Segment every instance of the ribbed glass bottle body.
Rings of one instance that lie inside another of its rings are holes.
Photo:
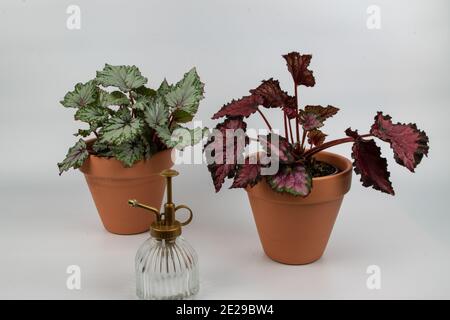
[[[136,282],[137,296],[141,299],[153,300],[170,299],[185,299],[197,293],[199,289],[199,281],[198,258],[196,253],[189,243],[180,236],[175,239],[170,241],[164,240],[158,240],[152,237],[145,241],[139,249],[136,256]]]

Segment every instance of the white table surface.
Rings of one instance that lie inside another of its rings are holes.
[[[414,184],[413,177],[402,179],[403,190],[395,198],[362,188],[355,178],[352,189],[345,199],[325,254],[318,262],[304,266],[288,266],[274,262],[265,256],[261,248],[249,205],[243,191],[224,190],[216,195],[208,183],[208,174],[204,167],[179,167],[180,171],[192,169],[202,183],[196,184],[181,174],[175,182],[175,200],[189,205],[194,209],[195,221],[185,229],[184,235],[197,251],[200,259],[201,290],[197,299],[331,299],[450,298],[450,260],[448,220],[430,224],[430,216],[439,216],[439,206],[428,211],[426,202],[406,202],[417,193],[408,190],[407,183]],[[149,235],[119,236],[108,233],[103,228],[83,178],[78,171],[62,177],[56,177],[45,183],[11,184],[2,186],[1,195],[2,222],[0,228],[2,239],[0,243],[0,298],[79,299],[135,299],[134,268],[134,256],[138,247]],[[378,265],[381,269],[381,290],[369,290],[366,286],[368,265]],[[66,268],[70,265],[78,265],[81,269],[81,290],[68,290]],[[193,199],[190,194],[203,194]]]

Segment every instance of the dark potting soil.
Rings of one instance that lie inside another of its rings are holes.
[[[341,171],[337,168],[325,162],[315,160],[313,165],[312,174],[314,178],[318,177],[322,177],[335,174]]]

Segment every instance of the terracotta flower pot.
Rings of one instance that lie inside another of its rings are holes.
[[[163,177],[158,174],[163,170],[174,166],[171,157],[171,149],[160,152],[154,155],[150,159],[139,161],[130,168],[125,168],[122,163],[114,158],[97,157],[92,154],[79,170],[83,172],[104,227],[111,233],[126,235],[146,232],[153,221],[155,215],[146,213],[144,210],[136,210],[128,205],[128,199],[137,199],[141,202],[147,204],[156,208],[160,208],[165,190],[165,181]]]
[[[331,164],[341,170],[337,174],[313,179],[313,188],[310,194],[305,198],[274,192],[264,179],[252,188],[248,188],[247,191],[260,239],[265,253],[273,260],[287,264],[306,264],[316,261],[323,255],[344,196],[350,190],[352,173],[352,163],[347,158],[328,152],[320,152],[315,157],[320,160]]]

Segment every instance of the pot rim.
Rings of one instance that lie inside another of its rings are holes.
[[[125,167],[121,161],[114,157],[104,157],[90,154],[83,164],[78,170],[83,173],[87,177],[91,177],[97,179],[122,180],[142,180],[160,178],[159,174],[161,170],[166,169],[166,166],[161,163],[169,162],[171,168],[173,165],[172,155],[173,148],[168,148],[170,149],[161,150],[154,154],[149,158],[142,159],[133,164],[131,167]]]
[[[327,155],[334,156],[340,158],[346,163],[346,165],[345,169],[341,169],[336,167],[335,165],[325,161],[322,161],[333,166],[339,170],[339,171],[340,172],[329,175],[320,177],[314,177],[313,180],[316,181],[321,181],[335,178],[344,175],[348,172],[352,170],[353,165],[350,159],[337,153],[335,153],[327,151],[321,151],[312,156],[314,157],[318,155]]]
[[[322,177],[313,178],[313,187],[310,193],[304,197],[295,196],[290,194],[277,192],[271,188],[265,179],[260,180],[254,187],[247,186],[245,190],[250,197],[264,199],[265,201],[276,202],[287,204],[298,204],[305,205],[321,203],[332,201],[341,198],[350,190],[352,173],[352,162],[347,158],[335,153],[325,151],[321,151],[314,156],[320,160],[324,159],[328,163],[332,164],[336,167],[341,170],[339,173]]]
[[[352,170],[353,165],[351,161],[346,157],[339,154],[327,151],[321,151],[316,154],[317,155],[325,155],[336,156],[340,158],[345,161],[346,165],[346,168],[342,170],[343,169],[338,168],[340,171],[337,173],[325,176],[319,177],[314,177],[313,180],[317,181],[321,181],[339,177],[346,174],[348,172]],[[325,161],[324,162],[334,166],[334,165]]]

